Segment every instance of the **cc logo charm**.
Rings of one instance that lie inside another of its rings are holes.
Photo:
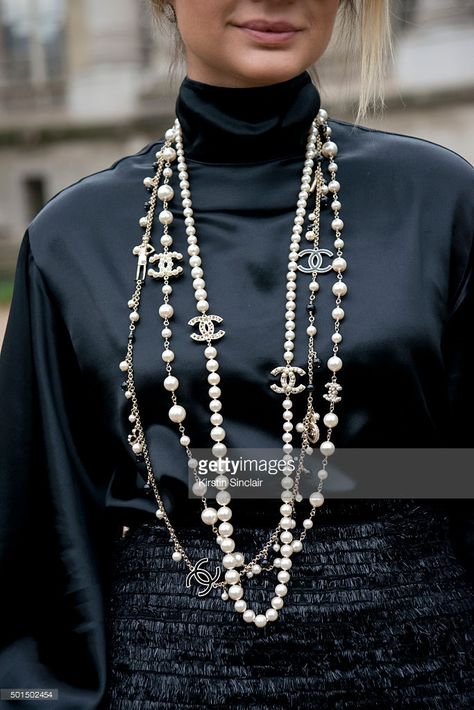
[[[198,596],[201,597],[206,596],[211,590],[214,584],[220,578],[220,568],[217,567],[213,577],[209,570],[203,566],[208,562],[208,558],[201,558],[193,567],[186,577],[186,585],[187,589],[191,586],[191,582],[194,581],[202,587],[198,592]]]
[[[281,374],[281,385],[272,384],[271,389],[278,393],[290,394],[302,392],[306,386],[302,384],[296,385],[296,375],[304,376],[307,373],[301,368],[287,365],[274,368],[270,373],[275,376]]]
[[[332,270],[332,264],[325,267],[322,266],[322,254],[330,257],[334,256],[332,252],[326,249],[304,249],[298,253],[298,258],[308,255],[308,266],[298,265],[298,270],[304,273],[325,273]]]
[[[156,254],[149,259],[150,263],[154,263],[158,262],[158,270],[152,269],[148,269],[148,275],[155,279],[161,278],[178,276],[183,272],[183,268],[180,266],[174,267],[174,260],[180,260],[184,257],[182,254],[175,251],[157,254]]]
[[[193,326],[199,323],[199,334],[195,333],[191,334],[191,338],[197,341],[202,341],[215,340],[220,338],[225,334],[224,330],[215,331],[214,322],[220,323],[224,320],[221,316],[211,315],[204,314],[204,315],[194,317],[187,323],[192,326]]]

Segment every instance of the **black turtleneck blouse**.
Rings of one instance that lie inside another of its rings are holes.
[[[139,516],[152,518],[157,505],[143,490],[145,476],[127,443],[129,405],[120,386],[124,378],[117,365],[125,355],[136,262],[131,249],[141,241],[140,221],[148,195],[142,181],[152,174],[158,140],[100,172],[86,177],[54,196],[31,223],[21,244],[10,316],[2,350],[0,389],[1,446],[0,515],[2,569],[0,687],[59,688],[58,710],[91,710],[100,706],[106,680],[104,593],[111,540],[120,526]],[[472,239],[474,231],[474,183],[472,167],[456,153],[430,142],[330,119],[337,145],[349,294],[344,298],[342,400],[337,409],[340,422],[334,433],[335,447],[471,447],[470,405],[474,392],[468,341],[473,309]],[[286,82],[261,88],[221,88],[184,78],[175,108],[182,127],[210,309],[223,317],[226,335],[219,343],[222,398],[228,447],[281,447],[281,396],[270,390],[270,370],[281,363],[287,258],[308,128],[321,103],[318,92],[306,72]],[[162,387],[161,283],[150,282],[144,289],[134,354],[137,389],[155,474],[172,521],[197,520],[200,502],[188,498],[186,461],[173,423],[168,420],[169,396]],[[191,342],[187,321],[196,311],[189,271],[173,282],[173,345],[180,400],[187,410],[186,426],[194,446],[209,446],[208,384],[203,374],[202,349]],[[320,357],[324,364],[329,355],[333,300],[330,289],[321,289],[318,299]],[[474,546],[468,520],[458,525],[457,543],[466,561]],[[187,254],[182,215],[177,214],[172,228],[175,248]],[[322,214],[323,246],[331,247],[330,209]],[[305,339],[296,339],[294,364],[306,367]],[[297,309],[306,319],[304,289],[299,288]]]

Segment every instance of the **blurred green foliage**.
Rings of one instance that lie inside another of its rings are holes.
[[[0,306],[8,306],[11,301],[13,290],[14,281],[13,278],[4,277],[0,277]]]

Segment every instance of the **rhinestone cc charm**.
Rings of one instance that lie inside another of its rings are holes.
[[[281,374],[281,385],[272,384],[271,389],[278,393],[290,394],[302,392],[305,388],[304,384],[296,385],[296,374],[303,376],[307,373],[301,368],[287,365],[274,368],[270,373],[275,376]]]
[[[211,590],[215,582],[219,579],[221,572],[219,567],[216,567],[214,577],[209,570],[203,566],[208,562],[208,558],[201,558],[193,567],[186,577],[186,586],[188,589],[193,581],[202,587],[198,592],[198,596],[201,597],[206,596]]]
[[[199,323],[199,334],[194,333],[190,336],[193,340],[200,341],[216,340],[220,338],[225,334],[224,330],[215,331],[214,322],[220,323],[224,320],[221,316],[211,315],[203,314],[205,315],[197,316],[188,321],[188,325],[193,326]]]

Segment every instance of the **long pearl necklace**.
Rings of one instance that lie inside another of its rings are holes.
[[[166,132],[163,147],[156,153],[155,176],[145,178],[144,185],[151,194],[147,205],[148,213],[138,221],[144,232],[141,243],[132,250],[138,260],[135,278],[135,290],[128,304],[130,310],[127,355],[118,367],[128,378],[123,384],[124,394],[131,404],[130,422],[133,428],[127,439],[137,459],[145,463],[148,475],[147,486],[154,493],[158,506],[156,515],[167,527],[173,547],[172,558],[178,563],[184,562],[188,569],[186,585],[197,584],[199,596],[204,596],[214,589],[222,589],[221,598],[234,601],[234,609],[248,623],[263,627],[270,621],[277,621],[287,593],[293,554],[300,552],[317,509],[325,501],[321,491],[327,476],[327,461],[335,450],[330,434],[339,421],[333,409],[341,399],[337,373],[343,365],[337,351],[341,342],[340,323],[344,316],[341,300],[348,290],[342,275],[347,266],[342,254],[344,243],[340,235],[344,225],[340,215],[339,182],[336,178],[338,167],[335,161],[338,151],[325,109],[320,109],[309,130],[305,158],[288,256],[283,364],[277,365],[271,373],[281,381],[270,386],[272,390],[283,395],[283,418],[282,451],[283,469],[280,520],[262,548],[246,563],[243,553],[235,550],[234,532],[226,460],[225,430],[223,423],[217,342],[226,332],[219,327],[223,318],[211,314],[193,212],[189,179],[179,120]],[[219,566],[212,572],[206,567],[207,557],[194,562],[186,554],[167,515],[155,479],[140,414],[135,386],[133,354],[142,290],[147,274],[151,279],[162,281],[163,302],[159,308],[163,342],[162,358],[166,373],[163,384],[171,399],[168,417],[176,426],[188,459],[188,466],[194,477],[193,493],[202,499],[201,521],[212,528],[222,554],[223,580]],[[208,385],[212,448],[217,474],[213,485],[217,507],[207,505],[207,486],[197,475],[198,462],[190,449],[191,442],[185,428],[186,410],[178,401],[179,380],[172,371],[176,353],[171,349],[172,330],[170,326],[174,311],[171,301],[173,288],[170,282],[183,274],[183,254],[172,249],[173,241],[170,231],[174,218],[170,205],[176,196],[170,182],[177,161],[190,267],[197,312],[187,323],[200,331],[189,334],[192,340],[205,344],[204,354]],[[316,489],[309,497],[310,512],[298,537],[294,535],[296,506],[303,498],[299,491],[299,481],[306,455],[311,455],[320,435],[318,424],[320,416],[313,408],[314,369],[321,366],[315,347],[315,299],[319,288],[318,275],[330,271],[336,274],[332,287],[335,303],[332,313],[334,332],[331,337],[333,354],[326,363],[331,375],[323,396],[329,403],[329,410],[323,418],[327,433],[319,448],[323,458]],[[309,274],[307,314],[308,360],[307,372],[292,364],[296,333],[296,290],[298,273]],[[244,598],[243,577],[277,570],[277,581],[270,607],[262,614],[251,609]],[[322,207],[331,198],[332,226],[336,254],[319,246],[320,216]],[[306,414],[301,422],[293,425],[292,396],[305,390],[307,394]],[[162,202],[158,217],[162,230],[160,254],[151,243],[151,234],[157,205]],[[313,192],[316,198],[305,236],[310,248],[300,249],[309,198]],[[293,463],[293,428],[301,437],[301,448],[296,467]],[[322,165],[328,159],[329,183],[325,180]],[[329,266],[322,267],[323,255],[334,257]],[[279,554],[268,564],[270,548]],[[307,385],[297,381],[307,374]]]

